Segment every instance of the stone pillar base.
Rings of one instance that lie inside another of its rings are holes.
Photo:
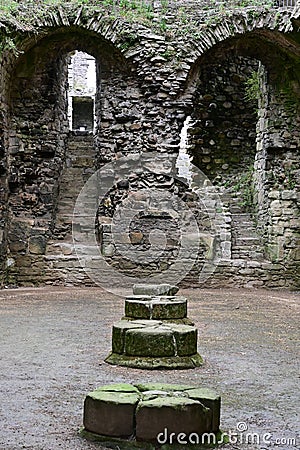
[[[126,384],[119,384],[103,386],[88,394],[85,399],[82,436],[100,441],[104,443],[123,443],[119,447],[123,449],[139,448],[144,449],[169,448],[168,444],[176,447],[182,443],[207,445],[216,444],[220,425],[220,417],[221,399],[213,390],[196,386],[160,384],[159,383],[130,385]]]

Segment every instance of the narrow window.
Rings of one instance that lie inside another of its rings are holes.
[[[95,59],[89,54],[80,51],[76,51],[70,55],[70,61],[68,67],[68,109],[69,129],[75,131],[89,131],[93,132],[95,128],[95,104],[96,82],[96,68]]]

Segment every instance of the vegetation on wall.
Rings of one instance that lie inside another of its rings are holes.
[[[8,35],[10,29],[35,33],[38,22],[52,12],[57,13],[58,8],[73,8],[76,14],[76,8],[82,8],[82,15],[89,16],[96,13],[106,14],[109,21],[113,21],[120,18],[129,23],[140,23],[157,33],[162,33],[170,41],[178,36],[187,36],[196,40],[201,39],[203,27],[214,26],[221,23],[226,18],[243,8],[247,8],[248,16],[259,17],[260,12],[275,6],[277,0],[230,0],[218,1],[212,0],[202,3],[201,8],[204,14],[201,24],[197,23],[185,7],[184,2],[175,0],[161,0],[157,1],[151,0],[18,0],[0,0],[0,22],[5,24],[3,37],[0,32],[0,54],[4,49],[17,56],[18,52],[16,40],[12,33]],[[118,43],[121,51],[125,52],[137,42],[131,36],[128,40],[123,40]],[[175,27],[169,23],[169,13],[174,11],[179,26]]]
[[[260,83],[259,72],[257,71],[252,71],[251,75],[249,77],[245,82],[245,98],[248,102],[253,103],[257,106],[257,103],[260,98],[261,92],[260,87]]]

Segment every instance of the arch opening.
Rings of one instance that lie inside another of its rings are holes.
[[[104,158],[111,158],[114,153],[114,138],[100,123],[106,113],[106,121],[114,121],[110,99],[112,90],[124,97],[124,86],[116,88],[125,77],[126,65],[120,65],[121,56],[116,48],[94,33],[63,28],[51,32],[36,42],[27,51],[20,55],[11,73],[8,97],[9,110],[6,140],[8,160],[8,190],[7,257],[10,264],[6,271],[7,283],[33,284],[50,280],[64,283],[67,277],[76,282],[77,277],[85,278],[84,274],[80,274],[79,263],[74,252],[72,238],[72,222],[74,205],[78,194],[88,178],[92,175]],[[64,258],[69,258],[70,267],[62,267]],[[72,264],[75,272],[73,280]]]
[[[191,73],[191,87],[193,84],[193,105],[189,112],[191,117],[190,126],[187,131],[187,150],[193,161],[210,179],[220,192],[224,207],[227,212],[231,224],[227,243],[230,248],[230,260],[254,261],[259,265],[267,262],[283,264],[292,278],[296,278],[294,264],[299,265],[296,247],[299,245],[299,238],[294,226],[290,226],[290,217],[299,228],[299,203],[296,199],[300,183],[299,170],[299,113],[300,97],[299,60],[297,56],[280,47],[280,42],[276,43],[277,34],[274,32],[274,41],[271,45],[271,34],[263,38],[255,33],[239,38],[234,38],[215,46],[210,52],[203,56]],[[253,42],[260,43],[255,54],[253,50]],[[286,212],[285,221],[282,210]]]

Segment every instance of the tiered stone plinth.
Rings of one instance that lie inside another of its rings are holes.
[[[133,289],[134,295],[125,298],[125,317],[113,326],[112,339],[112,353],[105,359],[108,363],[131,367],[151,369],[166,368],[193,368],[202,365],[202,358],[197,352],[197,330],[187,317],[187,298],[175,295],[178,290],[177,287],[166,285],[136,285]]]
[[[84,429],[81,435],[104,441],[108,438],[130,439],[131,448],[158,448],[164,444],[168,444],[171,438],[172,443],[180,442],[184,437],[186,442],[192,437],[195,444],[195,437],[200,442],[205,443],[204,434],[211,436],[209,444],[213,442],[213,436],[219,432],[221,399],[214,391],[197,386],[190,386],[158,384],[143,384],[139,385],[121,384],[102,386],[86,396],[84,407]],[[154,446],[147,444],[154,442]]]

